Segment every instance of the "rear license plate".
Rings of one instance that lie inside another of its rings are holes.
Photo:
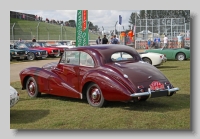
[[[161,83],[157,81],[154,81],[149,85],[151,90],[155,91],[156,90],[164,90],[165,88],[164,89],[164,84]]]
[[[20,56],[20,59],[24,59],[24,57],[22,56]]]

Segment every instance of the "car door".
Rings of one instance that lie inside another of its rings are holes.
[[[58,75],[61,81],[60,82],[61,85],[63,89],[62,95],[65,96],[76,98],[80,98],[81,97],[81,93],[78,91],[79,85],[79,51],[65,51],[64,55],[63,55],[61,60],[59,64],[57,66],[53,71]]]

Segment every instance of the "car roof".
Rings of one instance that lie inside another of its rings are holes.
[[[140,57],[137,51],[132,47],[126,45],[114,44],[102,44],[100,45],[95,45],[87,46],[83,46],[67,49],[65,50],[68,51],[74,51],[72,50],[79,51],[84,51],[90,53],[95,53],[95,55],[99,56],[97,57],[102,57],[105,61],[106,63],[111,62],[112,62],[111,57],[112,54],[116,52],[125,52],[131,54],[133,56],[138,56],[139,59]]]

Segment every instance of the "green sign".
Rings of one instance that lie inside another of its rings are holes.
[[[76,47],[83,46],[88,46],[89,44],[88,26],[88,10],[77,10],[77,15],[76,30]]]

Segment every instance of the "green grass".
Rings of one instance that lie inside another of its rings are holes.
[[[63,26],[62,33],[62,39],[61,36],[61,27],[62,26],[53,24],[42,22],[40,22],[38,29],[38,40],[76,40],[76,28],[65,26]],[[12,41],[12,26],[14,25],[14,30],[13,28],[14,36],[14,40],[18,40],[20,38],[23,40],[32,40],[33,36],[35,36],[37,40],[37,31],[38,21],[31,21],[19,19],[14,18],[10,18],[10,38]],[[90,40],[95,40],[97,39],[98,35],[94,34],[89,32]],[[15,25],[13,24],[15,23]]]
[[[10,128],[13,129],[88,129],[109,130],[107,129],[143,130],[159,130],[191,130],[190,119],[190,60],[186,61],[168,61],[158,68],[171,82],[175,87],[179,87],[181,89],[176,94],[170,97],[151,98],[145,102],[130,103],[116,102],[109,102],[107,106],[103,108],[96,108],[92,107],[88,104],[86,100],[82,100],[63,97],[53,96],[45,94],[38,98],[34,99],[29,98],[25,90],[21,90],[20,82],[14,82],[10,84],[20,93],[20,100],[15,106],[10,109]]]

